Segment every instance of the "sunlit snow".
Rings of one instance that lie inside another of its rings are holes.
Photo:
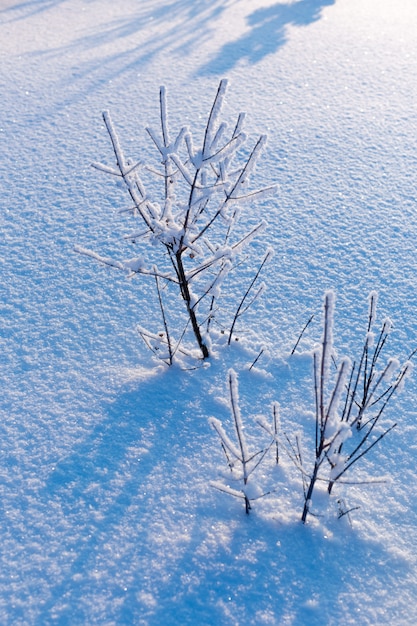
[[[323,335],[323,294],[336,294],[330,372],[357,359],[366,337],[375,342],[384,320],[392,326],[378,371],[384,389],[417,348],[417,77],[417,2],[411,0],[5,0],[0,1],[0,203],[1,207],[0,290],[1,435],[0,440],[0,624],[6,626],[113,626],[261,626],[414,626],[417,622],[416,375],[408,372],[383,414],[383,430],[397,424],[328,495],[326,483],[316,483],[307,524],[301,524],[305,486],[314,464],[315,408],[313,357]],[[166,347],[152,276],[136,275],[155,263],[133,241],[129,199],[114,177],[98,170],[115,167],[101,111],[109,111],[130,164],[159,162],[147,129],[159,128],[159,87],[165,84],[173,137],[185,124],[194,136],[190,154],[197,165],[202,156],[197,144],[221,78],[230,79],[223,114],[232,129],[240,110],[245,112],[245,132],[252,147],[264,133],[269,138],[252,176],[253,190],[277,186],[276,194],[245,204],[241,216],[242,236],[263,222],[225,289],[222,276],[206,288],[217,296],[223,288],[225,318],[218,317],[209,340],[213,355],[204,364],[193,354],[169,368],[145,345],[141,331],[156,353]],[[229,468],[222,445],[241,455],[230,408],[228,373],[232,368],[238,380],[239,409],[247,455],[269,448],[242,490],[241,467]],[[266,289],[237,321],[230,346],[224,319],[236,309],[267,250],[274,250],[259,279]],[[343,427],[329,454],[334,459],[333,478],[346,466],[340,443],[349,447],[356,434]],[[373,334],[367,334],[370,292],[378,295]],[[246,515],[244,492],[252,505]]]

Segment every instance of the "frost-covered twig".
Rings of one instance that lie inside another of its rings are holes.
[[[394,394],[403,386],[406,379],[412,371],[412,365],[409,359],[400,367],[399,359],[389,358],[381,367],[382,351],[386,344],[392,325],[391,320],[385,319],[375,342],[374,338],[373,327],[376,317],[377,293],[371,292],[369,302],[368,324],[358,368],[353,365],[349,383],[346,390],[346,399],[340,419],[348,423],[354,435],[350,440],[353,444],[350,451],[342,441],[335,453],[337,459],[343,459],[343,463],[336,463],[330,458],[332,470],[328,488],[330,494],[335,483],[359,460],[380,442],[397,424],[390,425],[377,434],[376,430],[386,409]]]
[[[276,432],[273,434],[268,444],[256,452],[250,452],[246,439],[239,403],[238,383],[237,374],[232,370],[228,371],[229,401],[236,439],[236,444],[227,434],[220,420],[214,417],[209,418],[210,424],[220,438],[221,446],[225,454],[228,466],[231,472],[231,478],[235,481],[241,483],[241,489],[236,489],[217,481],[211,481],[212,486],[224,492],[244,500],[246,514],[250,513],[252,501],[269,494],[271,491],[265,492],[260,495],[255,496],[250,493],[248,482],[250,477],[262,463],[277,438]],[[277,408],[274,406],[274,414],[273,429],[277,431],[278,425]],[[262,420],[261,425],[270,435],[270,429]],[[278,463],[278,447],[276,459]]]
[[[265,136],[260,137],[247,158],[241,162],[239,151],[247,139],[242,130],[245,114],[240,114],[231,134],[227,137],[227,123],[220,121],[228,81],[221,80],[204,131],[201,147],[197,145],[190,130],[184,126],[175,136],[170,131],[166,91],[162,86],[159,95],[160,133],[148,127],[147,132],[158,152],[159,164],[153,165],[128,158],[123,151],[116,129],[109,112],[103,112],[103,118],[112,146],[115,159],[115,165],[94,164],[94,168],[122,180],[130,199],[130,207],[125,212],[141,222],[141,226],[124,238],[132,244],[148,244],[161,250],[160,260],[155,263],[153,252],[149,248],[150,270],[140,257],[124,261],[113,260],[78,246],[77,251],[116,269],[128,271],[130,276],[141,274],[154,277],[158,301],[160,308],[162,288],[166,294],[163,306],[163,325],[170,349],[178,342],[182,342],[191,330],[203,360],[210,356],[209,323],[219,309],[218,303],[222,287],[230,272],[237,264],[237,258],[266,225],[263,221],[245,234],[234,234],[242,208],[272,194],[276,187],[253,190],[249,188],[250,179],[266,140]],[[251,283],[231,322],[230,341],[237,318],[247,309],[247,297],[252,287]],[[178,325],[178,299],[170,287],[178,287],[177,293],[185,306],[185,320],[181,329]],[[168,363],[173,361],[176,351],[171,350]],[[267,258],[261,262],[256,279]],[[174,322],[177,331],[168,330]],[[150,175],[156,181],[148,184]]]
[[[345,432],[337,422],[337,411],[340,398],[345,382],[349,363],[344,359],[337,373],[336,381],[328,400],[326,396],[331,358],[333,353],[334,292],[327,292],[325,296],[323,334],[320,352],[314,352],[314,381],[316,404],[315,437],[315,457],[313,470],[310,476],[308,487],[305,496],[301,521],[305,523],[310,510],[313,493],[321,468],[327,457],[328,452],[332,447],[337,439],[345,437]]]

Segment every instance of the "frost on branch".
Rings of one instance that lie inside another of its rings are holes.
[[[397,358],[390,357],[385,359],[383,352],[392,328],[392,322],[386,317],[378,334],[375,330],[377,293],[372,292],[369,297],[368,320],[362,350],[357,360],[343,359],[338,366],[335,361],[333,345],[334,315],[334,294],[330,291],[325,295],[323,333],[319,349],[314,353],[313,360],[314,384],[316,407],[314,460],[311,472],[305,465],[300,467],[305,485],[302,521],[306,522],[308,516],[311,512],[313,497],[317,482],[326,483],[330,495],[335,484],[352,481],[345,478],[346,473],[369,452],[395,427],[396,423],[389,425],[382,424],[386,409],[394,394],[401,389],[412,368],[410,360],[401,365]],[[353,481],[357,484],[379,481],[362,480],[361,476]]]
[[[263,463],[268,453],[275,445],[276,451],[275,460],[278,465],[278,445],[277,438],[278,412],[277,405],[273,405],[273,421],[271,427],[263,416],[257,419],[258,423],[270,436],[269,442],[262,448],[253,453],[250,449],[247,440],[239,403],[238,379],[235,371],[231,369],[228,373],[229,403],[234,429],[235,441],[226,432],[221,421],[214,417],[210,418],[209,423],[216,432],[220,440],[222,449],[229,469],[227,481],[211,481],[211,485],[220,491],[244,500],[246,514],[250,513],[252,501],[263,497],[271,492],[259,491],[254,482],[250,480],[259,466]]]
[[[115,161],[113,165],[95,163],[95,168],[122,181],[128,197],[128,206],[121,211],[130,215],[135,225],[125,239],[132,245],[144,246],[144,250],[129,260],[115,261],[80,247],[76,250],[102,263],[127,272],[130,277],[141,274],[154,278],[159,315],[164,328],[166,350],[161,351],[164,361],[171,365],[176,356],[191,354],[186,341],[193,336],[203,359],[209,357],[211,341],[208,336],[213,321],[229,333],[229,343],[238,319],[258,296],[247,298],[263,266],[270,256],[270,252],[265,256],[250,286],[229,322],[224,320],[225,312],[221,298],[226,279],[253,238],[261,233],[265,226],[263,221],[244,233],[236,231],[242,210],[250,211],[254,203],[275,192],[275,186],[253,190],[250,185],[257,161],[265,145],[266,137],[261,135],[251,150],[246,148],[247,138],[242,129],[245,115],[241,113],[229,132],[227,123],[220,120],[228,82],[223,79],[219,85],[201,141],[196,141],[190,129],[184,127],[174,135],[169,127],[166,90],[161,86],[159,102],[160,130],[146,129],[158,156],[156,165],[125,157],[114,123],[108,111],[103,112],[103,118],[112,146]],[[148,346],[155,331],[140,329],[140,334]],[[160,253],[158,261],[153,261],[155,245]],[[183,310],[183,321],[179,322],[179,309]],[[249,155],[242,160],[241,153]]]

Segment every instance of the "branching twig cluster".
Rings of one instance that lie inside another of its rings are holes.
[[[103,119],[112,144],[115,160],[114,167],[97,162],[94,167],[121,180],[126,188],[131,205],[128,210],[138,222],[136,229],[125,238],[132,243],[144,243],[156,245],[162,253],[158,264],[150,264],[142,256],[126,261],[114,261],[78,246],[78,251],[114,268],[127,271],[130,276],[140,274],[154,277],[163,332],[154,332],[140,327],[139,331],[146,344],[166,362],[171,365],[176,355],[188,353],[184,342],[190,328],[203,359],[210,355],[209,329],[218,312],[222,284],[236,262],[236,258],[264,227],[264,222],[258,223],[243,235],[235,234],[241,207],[259,200],[274,192],[274,187],[249,190],[250,179],[266,140],[262,135],[243,162],[238,162],[247,138],[243,131],[245,115],[241,112],[231,132],[227,135],[227,123],[219,121],[228,81],[221,80],[206,125],[201,145],[197,146],[189,129],[184,127],[174,137],[169,127],[165,87],[160,88],[160,134],[147,127],[147,132],[159,154],[159,165],[154,168],[125,156],[109,112],[103,112]],[[254,289],[259,273],[271,254],[267,252],[255,276],[232,317],[228,338],[230,344],[237,321],[262,291],[263,287]],[[173,286],[185,305],[186,320],[182,327],[171,328],[173,311],[178,311],[177,299],[171,290]],[[153,187],[148,190],[145,180],[151,174]]]
[[[232,369],[228,374],[228,382],[230,398],[230,406],[236,438],[236,443],[227,435],[220,420],[213,417],[209,420],[212,427],[218,434],[230,473],[228,482],[239,483],[242,488],[238,489],[217,481],[212,481],[212,486],[230,495],[244,499],[246,514],[250,513],[252,501],[265,496],[269,491],[255,496],[251,494],[249,487],[249,479],[264,460],[269,451],[275,446],[275,461],[279,463],[279,454],[277,434],[278,430],[278,410],[276,406],[273,407],[273,413],[272,426],[264,420],[259,420],[260,426],[270,434],[270,441],[262,448],[254,452],[250,451],[247,442],[239,405],[238,382],[236,374]]]
[[[239,408],[237,378],[233,370],[229,372],[230,405],[238,446],[232,442],[218,419],[211,417],[211,424],[219,436],[231,473],[231,479],[242,483],[239,489],[218,482],[212,483],[215,487],[231,495],[244,499],[247,514],[251,507],[248,485],[248,479],[263,461],[271,448],[275,447],[275,464],[280,462],[280,445],[302,475],[304,499],[301,519],[304,524],[312,511],[313,497],[318,483],[326,485],[329,496],[337,483],[356,485],[383,482],[383,479],[356,478],[346,480],[346,474],[396,427],[396,423],[385,425],[382,418],[393,396],[403,385],[411,370],[410,358],[402,365],[394,358],[384,358],[384,351],[392,326],[390,319],[385,319],[379,331],[375,332],[377,294],[373,291],[369,297],[369,311],[365,336],[359,359],[353,362],[346,358],[336,365],[334,346],[334,292],[329,292],[325,294],[324,307],[323,335],[319,347],[313,354],[314,391],[315,395],[315,425],[313,454],[306,453],[299,436],[290,436],[284,431],[279,433],[278,404],[273,405],[272,424],[263,418],[256,419],[270,437],[269,443],[256,452],[249,452]],[[359,507],[349,508],[344,499],[338,497],[338,517],[346,516],[350,521],[350,513]]]
[[[395,427],[396,423],[380,428],[382,415],[395,392],[402,386],[411,369],[411,363],[407,360],[401,367],[398,359],[390,358],[381,364],[383,357],[382,353],[392,327],[390,319],[385,319],[379,332],[375,335],[373,328],[376,316],[376,292],[371,292],[369,299],[368,324],[363,346],[359,360],[351,363],[349,359],[343,359],[337,368],[334,381],[331,372],[331,364],[334,360],[333,341],[334,295],[331,291],[325,295],[323,335],[320,350],[314,353],[314,383],[316,406],[314,463],[312,472],[308,476],[307,487],[305,494],[302,521],[305,522],[311,509],[313,492],[318,480],[326,480],[329,495],[337,481],[342,482],[346,473]]]
[[[266,226],[262,220],[243,234],[237,230],[241,208],[272,194],[276,187],[250,190],[249,183],[266,140],[262,135],[250,150],[245,147],[247,137],[243,131],[245,115],[241,113],[230,131],[220,119],[228,81],[221,80],[211,108],[200,145],[196,144],[190,130],[184,127],[174,136],[169,128],[165,87],[161,87],[159,97],[160,132],[146,129],[158,156],[157,166],[152,166],[125,156],[109,111],[102,115],[112,146],[115,162],[112,166],[96,162],[94,167],[122,182],[129,198],[129,205],[121,211],[135,219],[135,229],[125,237],[132,245],[146,244],[145,254],[126,260],[114,260],[77,245],[77,251],[105,265],[127,272],[129,277],[143,275],[153,279],[160,329],[139,328],[139,333],[150,350],[169,365],[194,353],[188,347],[188,336],[193,337],[203,360],[211,355],[210,333],[214,323],[219,324],[230,345],[240,319],[265,289],[258,281],[262,270],[272,255],[272,250],[266,250],[242,296],[237,298],[228,324],[221,319],[224,312],[221,299],[223,283],[248,245]],[[346,482],[345,474],[381,441],[396,425],[383,426],[381,419],[394,394],[403,384],[411,369],[409,359],[401,366],[397,359],[391,358],[381,363],[392,324],[387,318],[378,333],[374,332],[376,313],[376,293],[370,294],[368,321],[363,347],[358,360],[343,359],[337,366],[333,346],[334,294],[330,292],[325,295],[323,334],[319,349],[314,353],[315,429],[312,469],[307,467],[299,438],[294,441],[284,432],[289,455],[302,474],[304,492],[303,523],[311,512],[313,496],[318,481],[326,483],[330,495],[336,483]],[[241,489],[215,482],[217,488],[244,500],[246,513],[250,512],[252,500],[265,495],[253,496],[248,489],[249,480],[271,449],[275,448],[275,462],[279,463],[278,430],[278,407],[274,404],[272,424],[258,420],[270,438],[268,444],[255,452],[249,452],[239,407],[237,375],[230,369],[228,376],[231,410],[236,438],[234,443],[217,418],[211,418],[211,424],[218,434],[230,471],[230,479],[241,483]],[[340,517],[352,512],[340,498]],[[303,329],[291,353],[295,352],[303,335],[313,318],[311,317]],[[177,304],[184,303],[182,320]],[[251,365],[250,370],[262,354],[262,349]],[[154,248],[160,253],[155,263]]]

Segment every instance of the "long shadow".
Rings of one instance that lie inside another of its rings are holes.
[[[116,610],[118,624],[133,624],[138,617],[138,596],[144,588],[146,578],[157,574],[158,569],[147,571],[145,565],[155,561],[160,546],[153,546],[159,533],[153,527],[170,527],[169,516],[180,519],[189,515],[182,498],[188,498],[189,460],[196,456],[200,445],[211,436],[206,419],[200,420],[211,401],[206,399],[202,410],[201,372],[180,372],[168,370],[125,390],[112,405],[105,406],[103,419],[84,440],[56,464],[41,494],[42,506],[45,510],[58,511],[53,537],[45,539],[45,549],[51,552],[49,558],[60,564],[62,575],[49,582],[50,596],[41,606],[36,624],[86,624],[96,609],[88,604],[102,593],[99,580],[94,578],[94,572],[101,571],[107,581],[105,593],[109,611]],[[119,546],[119,533],[125,534],[128,548]],[[72,557],[62,557],[56,550],[57,544]],[[125,592],[118,579],[131,579]],[[198,460],[190,461],[198,474]],[[196,523],[195,510],[189,519]],[[176,532],[175,526],[166,532]]]
[[[197,623],[212,626],[219,624],[253,624],[264,623],[320,626],[324,624],[353,623],[356,615],[362,609],[354,586],[361,581],[372,581],[369,589],[360,591],[371,594],[397,585],[399,580],[412,576],[412,568],[406,559],[389,553],[381,543],[361,539],[358,533],[342,527],[338,536],[329,540],[320,533],[299,523],[286,526],[269,525],[263,520],[244,517],[244,513],[233,518],[233,513],[216,510],[218,534],[217,539],[210,538],[212,550],[204,560],[196,556],[207,538],[202,527],[195,526],[193,535],[187,550],[177,564],[167,588],[161,584],[157,605],[147,614],[149,626],[165,625],[174,626]],[[223,525],[231,528],[228,546],[223,544],[221,533]],[[384,612],[383,602],[379,612]]]
[[[243,60],[250,64],[256,64],[269,55],[274,53],[285,44],[288,38],[288,26],[307,26],[319,20],[322,16],[322,9],[327,6],[335,4],[335,0],[298,0],[294,2],[285,3],[281,2],[272,6],[255,10],[247,19],[250,31],[238,39],[225,44],[219,51],[216,56],[199,70],[199,75],[214,74],[224,74],[228,72],[239,62]]]
[[[42,56],[46,59],[61,59],[65,55],[79,59],[70,76],[63,76],[61,84],[56,85],[56,92],[66,94],[61,101],[55,103],[55,107],[62,108],[85,98],[86,93],[90,94],[107,82],[118,79],[121,74],[142,72],[159,55],[171,49],[173,64],[177,55],[184,57],[192,55],[195,48],[210,40],[222,14],[241,0],[211,0],[172,0],[167,3],[141,2],[131,14],[95,24],[94,29],[79,36],[75,35],[70,44],[27,54]],[[289,26],[307,26],[320,19],[324,7],[334,4],[336,0],[296,0],[257,9],[247,19],[249,31],[237,40],[226,43],[207,64],[196,70],[197,75],[217,74],[225,75],[240,62],[245,61],[250,64],[256,64],[266,56],[275,52],[287,42]],[[4,22],[28,19],[35,13],[45,12],[63,4],[67,0],[27,0],[5,8],[0,13]],[[109,43],[125,40],[127,44],[110,53],[105,49],[101,55],[90,55],[89,51],[94,48],[107,47]],[[167,76],[175,76],[175,66],[166,68]],[[94,5],[98,0],[90,0]]]
[[[0,15],[3,15],[3,19],[7,22],[8,21],[12,22],[21,20],[54,8],[59,5],[69,1],[67,0],[27,0],[22,2],[15,2],[3,8],[0,7]]]
[[[27,53],[30,62],[34,56],[53,62],[56,58],[60,61],[67,56],[71,59],[76,59],[76,65],[69,75],[62,76],[62,81],[55,86],[55,92],[65,94],[60,101],[55,103],[55,108],[64,108],[85,98],[86,93],[91,94],[109,81],[118,80],[122,74],[133,73],[137,81],[137,72],[144,73],[146,68],[159,54],[165,54],[166,75],[175,77],[175,55],[185,57],[193,53],[194,48],[211,37],[219,18],[225,10],[239,0],[213,0],[209,3],[205,0],[173,0],[166,2],[155,2],[143,0],[128,14],[120,14],[107,20],[105,16],[89,30],[85,28],[75,33],[69,43],[52,48],[41,49]],[[34,13],[45,12],[68,0],[40,0],[39,4],[35,1],[27,0],[0,12],[4,23],[14,21],[29,19]],[[172,69],[169,65],[167,50],[172,51]],[[103,48],[102,53],[90,55],[91,50],[96,50]],[[109,44],[113,44],[117,47],[108,52]],[[90,0],[94,5],[98,0]]]
[[[214,0],[208,4],[205,0],[173,0],[158,7],[150,2],[140,3],[136,10],[129,15],[115,19],[101,27],[97,25],[92,34],[83,36],[72,43],[70,47],[78,47],[82,49],[89,49],[113,41],[141,33],[146,36],[150,29],[161,26],[164,31],[146,41],[145,48],[151,48],[153,42],[155,51],[165,48],[167,44],[186,46],[188,41],[190,45],[193,41],[203,36],[205,32],[210,30],[210,23],[221,15],[226,7],[222,0]],[[143,51],[143,41],[132,50],[139,62]],[[58,2],[66,0],[54,0]]]
[[[399,577],[411,575],[408,563],[389,552],[377,541],[361,540],[359,533],[341,525],[332,538],[326,538],[320,530],[302,526],[299,521],[285,524],[258,517],[256,511],[247,518],[241,506],[207,486],[207,460],[213,452],[213,442],[205,417],[229,412],[203,389],[209,376],[211,387],[218,379],[209,372],[180,373],[170,370],[123,391],[113,404],[104,407],[102,422],[55,467],[42,495],[44,508],[61,511],[63,529],[60,541],[53,543],[74,556],[54,556],[61,567],[56,580],[51,581],[49,598],[43,604],[36,625],[72,625],[107,623],[179,626],[197,623],[203,626],[231,623],[289,623],[299,626],[327,623],[337,623],[342,611],[352,620],[358,605],[353,588],[356,579],[369,579],[383,591],[389,583],[395,588]],[[242,391],[255,382],[247,372],[241,376]]]
[[[240,0],[229,0],[228,4],[221,0],[213,0],[209,3],[204,0],[172,0],[159,6],[149,0],[137,4],[137,8],[129,14],[102,23],[98,22],[90,32],[74,38],[70,44],[37,53],[49,56],[61,56],[66,53],[87,50],[132,36],[139,38],[137,45],[130,43],[126,52],[115,56],[119,72],[133,65],[141,65],[169,46],[178,51],[185,53],[197,42],[207,39],[214,27],[213,22],[226,10],[227,6]],[[0,10],[6,21],[16,21],[26,19],[37,13],[43,12],[69,0],[30,0]],[[106,65],[106,58],[100,58],[99,63]],[[92,4],[98,0],[89,0]],[[124,59],[127,67],[122,64]],[[155,26],[158,32],[154,33]],[[108,60],[114,57],[109,55]]]

